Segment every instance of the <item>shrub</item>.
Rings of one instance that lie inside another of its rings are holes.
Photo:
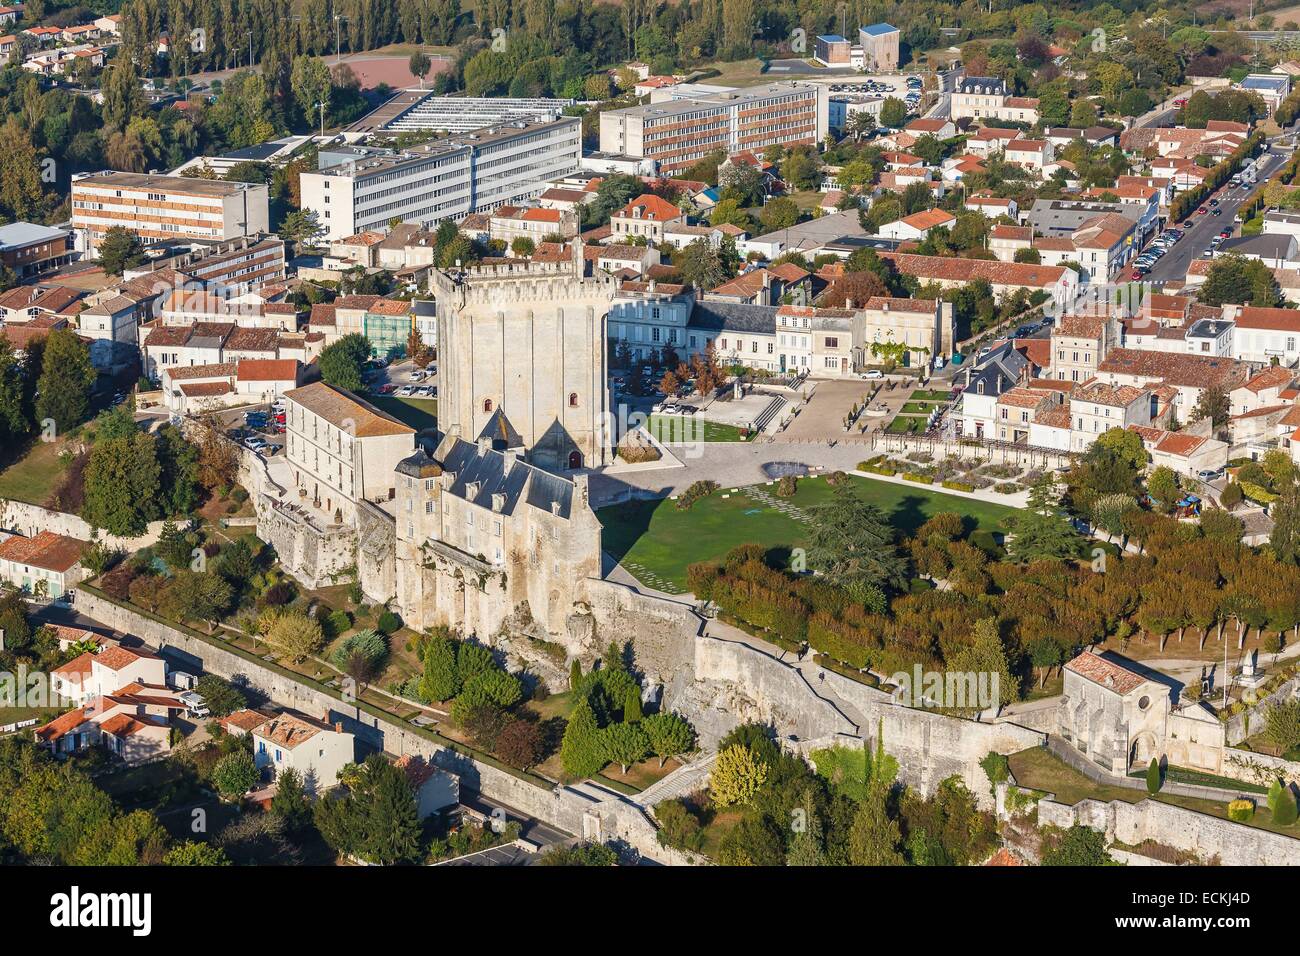
[[[1160,791],[1162,784],[1162,778],[1160,766],[1158,760],[1153,757],[1148,766],[1146,773],[1146,786],[1149,793],[1154,795]]]
[[[359,655],[367,664],[370,670],[375,670],[387,655],[389,651],[389,643],[386,635],[371,629],[359,631],[343,640],[334,651],[331,656],[332,663],[341,670],[347,670],[352,659]]]
[[[351,628],[353,621],[352,616],[347,612],[343,610],[337,610],[328,614],[326,621],[328,631],[330,635],[336,637],[344,633]]]
[[[1239,483],[1242,491],[1246,497],[1260,504],[1267,505],[1277,500],[1279,496],[1252,482],[1242,481]]]
[[[776,494],[781,497],[792,497],[797,491],[798,480],[796,476],[792,475],[785,475],[779,479],[776,490]]]
[[[1227,805],[1227,810],[1228,818],[1233,821],[1242,823],[1247,822],[1253,817],[1255,809],[1254,802],[1248,799],[1242,798],[1230,801]]]
[[[1295,823],[1297,819],[1297,804],[1295,795],[1290,786],[1283,785],[1276,806],[1273,810],[1273,823],[1282,826],[1289,826]]]
[[[687,510],[698,500],[707,496],[717,490],[719,486],[715,481],[704,479],[694,482],[682,493],[677,502],[678,509]]]
[[[279,607],[289,603],[295,598],[295,590],[293,585],[286,581],[281,581],[268,587],[257,601],[259,607]]]
[[[389,610],[385,610],[380,615],[377,622],[377,629],[385,634],[391,635],[401,628],[403,622],[399,615]]]
[[[929,484],[933,484],[933,479],[931,476],[913,472],[909,472],[902,476],[904,480],[918,483]]]
[[[976,489],[973,484],[949,479],[942,481],[941,486],[947,489],[967,492],[972,492]]]

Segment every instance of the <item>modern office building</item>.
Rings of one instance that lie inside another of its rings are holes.
[[[325,241],[337,241],[366,230],[384,230],[393,219],[429,227],[447,218],[459,218],[474,212],[489,212],[502,205],[524,202],[540,195],[549,181],[577,171],[581,158],[581,119],[567,117],[545,122],[519,122],[483,129],[405,150],[354,150],[350,159],[301,175],[302,207],[317,212]]]
[[[864,56],[863,69],[869,72],[880,73],[896,71],[899,67],[900,53],[900,30],[886,23],[878,23],[859,28],[859,40]]]
[[[600,149],[605,152],[657,160],[661,174],[673,175],[719,149],[731,154],[743,150],[758,151],[775,144],[787,146],[819,143],[828,132],[828,89],[824,84],[788,81],[741,89],[719,88],[692,90],[687,83],[669,90],[672,98],[630,108],[603,112],[600,117]]]
[[[815,48],[814,59],[827,66],[834,67],[846,67],[850,65],[852,45],[848,39],[837,34],[820,35],[815,38]]]
[[[349,132],[391,132],[440,130],[452,133],[466,132],[523,121],[542,122],[558,119],[566,108],[575,104],[573,99],[540,98],[444,96],[431,91],[406,91],[396,95],[350,127]]]
[[[146,241],[179,239],[226,240],[269,232],[268,185],[208,180],[173,176],[105,171],[73,177],[71,188],[73,226],[77,251],[95,253],[109,227],[123,226]]]

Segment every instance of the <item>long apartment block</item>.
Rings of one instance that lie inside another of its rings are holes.
[[[73,226],[78,251],[95,252],[110,226],[123,226],[147,241],[185,239],[222,241],[269,232],[267,185],[207,180],[177,176],[104,171],[73,178],[71,189]]]
[[[656,160],[661,173],[672,176],[719,149],[732,153],[747,150],[760,150],[777,143],[785,146],[819,143],[828,131],[828,98],[826,85],[791,81],[740,89],[683,85],[666,89],[662,101],[600,113],[600,151]]]
[[[520,121],[463,134],[405,150],[359,150],[356,157],[301,176],[303,208],[316,210],[327,241],[339,240],[366,230],[384,229],[393,218],[429,227],[447,218],[455,218],[537,198],[551,180],[576,172],[581,162],[581,120],[573,116],[542,122]]]

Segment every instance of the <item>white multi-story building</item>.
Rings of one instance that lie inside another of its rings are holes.
[[[1148,390],[1130,385],[1116,385],[1097,382],[1075,390],[1070,396],[1069,404],[1072,421],[1071,434],[1072,451],[1084,451],[1103,433],[1112,428],[1127,428],[1131,426],[1147,426],[1151,424],[1156,403],[1154,394]]]
[[[359,500],[386,501],[393,497],[395,466],[413,451],[415,430],[350,394],[321,381],[286,392],[286,455],[296,489],[316,507],[350,521]]]
[[[402,151],[362,151],[355,158],[301,175],[302,207],[317,212],[325,241],[336,241],[367,230],[385,230],[393,219],[432,227],[440,221],[534,199],[554,180],[578,170],[581,159],[581,121],[573,116],[546,122],[518,121],[502,127],[479,130]]]
[[[819,144],[829,131],[828,85],[788,81],[741,89],[683,84],[660,91],[667,99],[625,109],[604,111],[600,115],[600,148],[602,152],[654,159],[663,173],[670,175],[686,168],[713,152],[761,151],[771,145]]]
[[[1240,361],[1268,363],[1275,361],[1285,366],[1295,367],[1300,358],[1300,312],[1290,309],[1251,307],[1236,305],[1224,305],[1224,318],[1236,322],[1233,337],[1233,357]]]
[[[269,232],[267,185],[148,174],[106,171],[74,177],[71,184],[72,220],[77,251],[95,253],[109,227],[122,226],[146,240],[228,240]]]

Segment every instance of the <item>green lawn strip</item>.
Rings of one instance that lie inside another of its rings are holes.
[[[739,544],[755,543],[772,548],[806,546],[806,524],[757,501],[742,491],[732,494],[724,489],[696,502],[689,510],[681,511],[673,500],[634,501],[601,509],[597,514],[604,527],[603,548],[639,579],[658,588],[645,575],[684,590],[686,586],[686,568],[694,562],[719,559]],[[853,490],[882,509],[903,536],[909,534],[936,513],[949,510],[972,518],[976,527],[995,531],[1014,508],[954,496],[930,489],[854,477]],[[804,511],[829,501],[833,490],[823,478],[801,480],[793,498],[777,500]],[[758,489],[770,491],[767,485],[757,485]]]
[[[899,413],[903,415],[918,415],[927,416],[936,408],[940,407],[938,403],[922,402],[917,402],[909,401],[902,406]]]
[[[366,395],[364,400],[413,428],[422,431],[435,428],[437,420],[437,399],[401,397],[393,395]]]
[[[948,392],[935,390],[917,390],[909,397],[909,401],[925,401],[943,403],[950,401],[952,395]]]
[[[896,416],[885,429],[890,433],[920,433],[925,431],[927,418],[920,416]]]
[[[749,440],[737,426],[684,416],[662,415],[652,415],[647,422],[647,428],[655,438],[664,443],[674,443],[693,442],[702,440],[708,442],[744,442]]]

